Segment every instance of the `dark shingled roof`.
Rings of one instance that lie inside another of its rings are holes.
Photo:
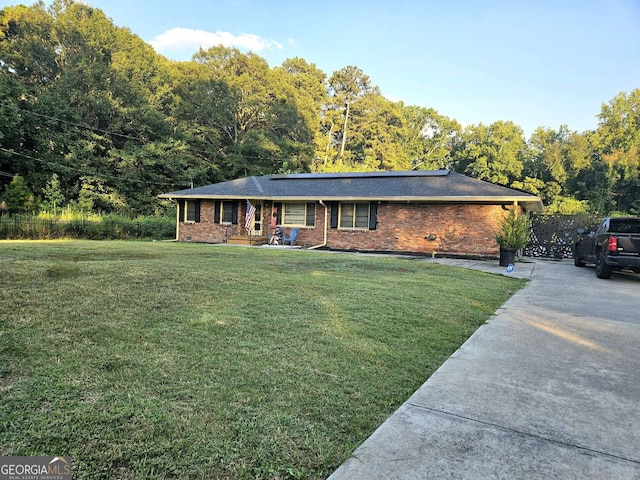
[[[447,170],[428,171],[330,173],[253,176],[215,184],[163,194],[159,198],[182,199],[245,199],[288,201],[350,201],[348,200],[466,203],[522,203],[530,210],[542,210],[542,203],[539,197],[506,187],[490,183]]]

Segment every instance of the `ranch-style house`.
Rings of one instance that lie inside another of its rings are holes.
[[[542,200],[537,196],[442,169],[431,171],[364,172],[252,176],[215,184],[163,194],[158,197],[174,201],[177,206],[176,240],[212,243],[244,243],[253,245],[266,243],[274,227],[283,227],[286,232],[297,228],[296,246],[370,252],[395,252],[439,255],[496,256],[500,250],[493,236],[502,218],[513,208],[523,211],[543,211]]]

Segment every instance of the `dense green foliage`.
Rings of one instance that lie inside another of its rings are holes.
[[[71,455],[74,479],[325,479],[469,337],[524,281],[415,260],[181,243],[61,241],[51,242],[1,242],[0,309],[0,445],[3,455]]]
[[[272,69],[261,56],[220,46],[198,51],[189,62],[170,62],[126,28],[116,27],[102,11],[72,0],[55,0],[52,5],[12,6],[0,10],[0,190],[7,210],[28,211],[44,204],[51,209],[73,204],[84,210],[149,214],[168,208],[157,199],[156,194],[251,175],[313,171],[362,171],[449,168],[472,176],[541,195],[550,212],[640,213],[640,89],[621,93],[602,107],[595,131],[576,132],[563,125],[556,130],[541,126],[527,140],[521,128],[507,120],[465,127],[430,108],[406,105],[386,99],[362,70],[350,65],[328,75],[302,58],[289,59]],[[20,175],[29,193],[26,197],[9,185],[15,175]]]
[[[167,216],[149,216],[132,219],[115,214],[85,216],[81,214],[73,215],[70,219],[63,216],[23,214],[22,215],[0,216],[0,239],[55,239],[68,238],[102,240],[113,239],[130,239],[167,240],[175,238],[175,217]]]

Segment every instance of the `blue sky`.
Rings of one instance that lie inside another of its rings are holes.
[[[465,125],[510,120],[522,127],[528,137],[537,126],[556,128],[564,124],[573,130],[582,131],[596,128],[601,105],[608,102],[619,92],[640,88],[640,0],[397,0],[391,1],[363,0],[86,0],[90,4],[101,9],[119,26],[126,27],[154,46],[159,53],[176,60],[188,60],[200,44],[204,48],[220,43],[255,52],[266,59],[272,67],[291,57],[302,57],[328,74],[348,65],[358,65],[387,98],[407,104],[433,108]],[[2,0],[0,6],[17,3]]]

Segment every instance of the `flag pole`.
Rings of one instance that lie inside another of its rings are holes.
[[[245,230],[247,231],[249,238],[249,245],[251,245],[252,237],[251,231],[253,230],[256,211],[256,207],[252,205],[250,201],[247,198],[246,202],[245,215]]]

